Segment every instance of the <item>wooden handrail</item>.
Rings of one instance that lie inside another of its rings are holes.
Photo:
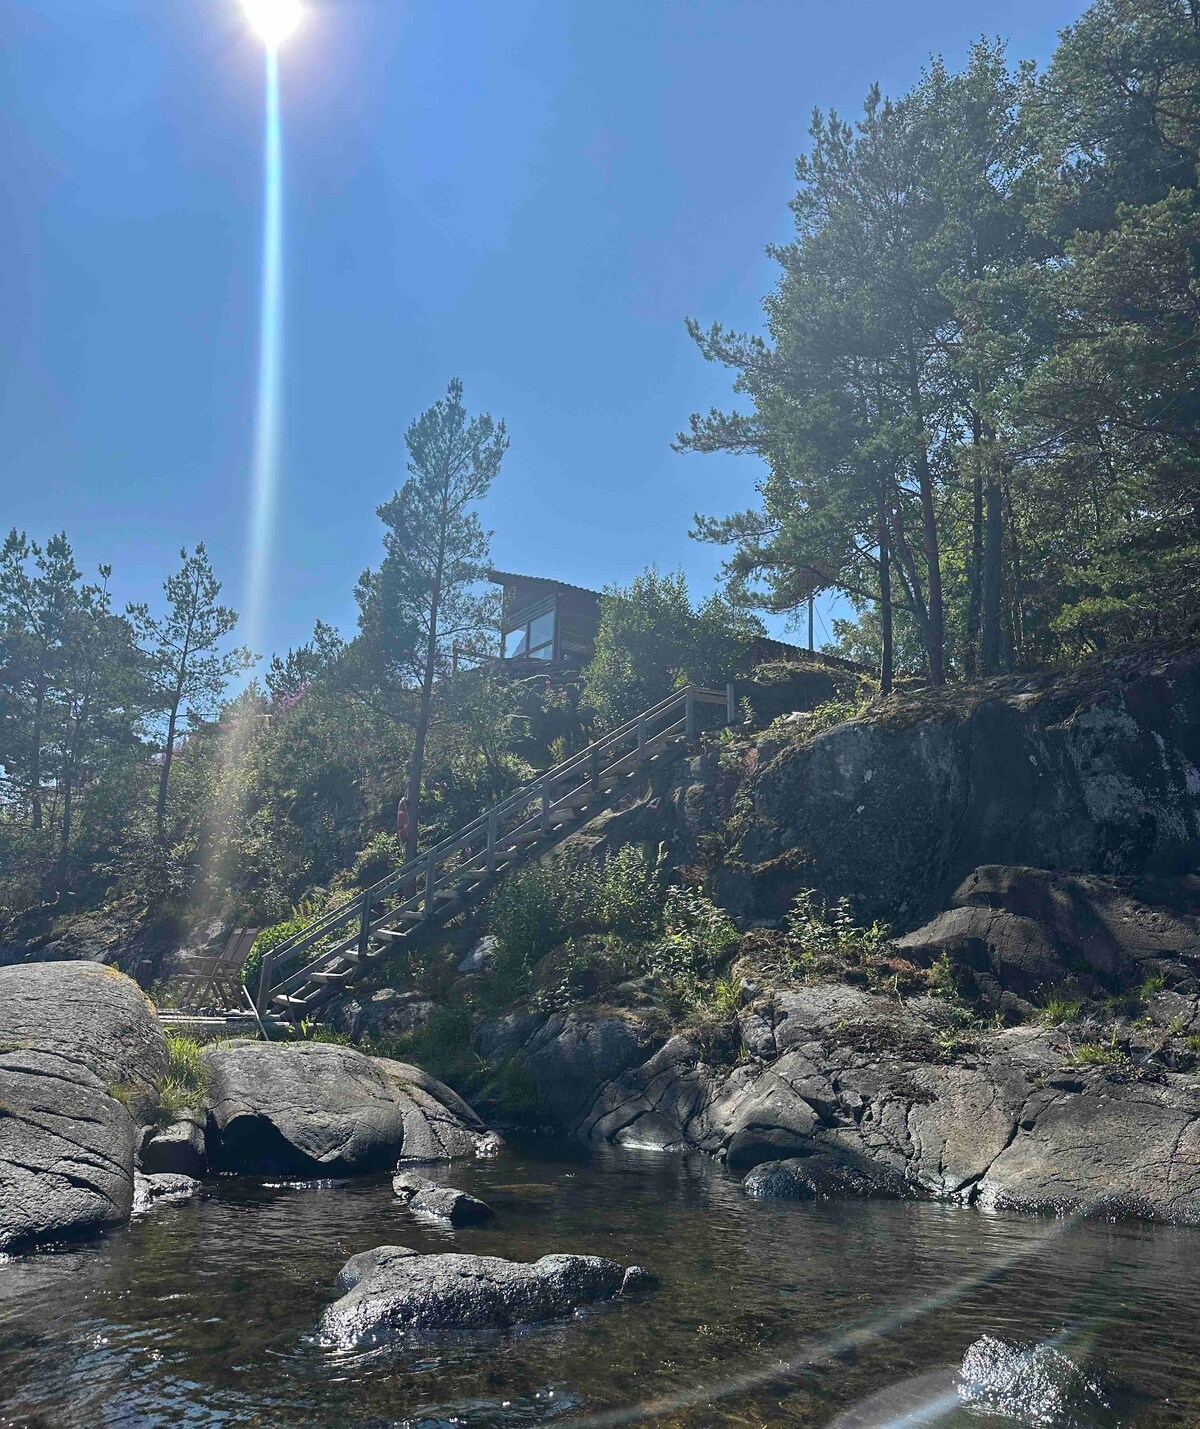
[[[681,688],[521,787],[440,842],[339,906],[324,913],[294,937],[268,952],[262,960],[257,1005],[262,1014],[273,991],[300,982],[310,964],[276,983],[277,973],[352,920],[357,923],[354,933],[337,943],[340,950],[365,943],[371,932],[405,913],[419,913],[430,919],[436,911],[437,895],[447,881],[437,873],[451,855],[472,849],[472,861],[480,855],[475,845],[482,844],[487,872],[495,872],[498,849],[535,830],[545,836],[559,804],[553,790],[567,779],[578,778],[577,785],[562,795],[563,802],[588,784],[595,786],[602,780],[605,756],[630,742],[638,764],[646,757],[647,744],[681,732],[689,740],[694,734],[692,711],[696,703],[721,704],[733,709],[732,686],[726,692],[690,686]],[[407,884],[413,892],[372,919],[373,906]],[[647,726],[683,708],[685,718],[651,735]],[[512,828],[503,827],[508,816],[524,812],[536,801],[538,811],[530,818],[520,818]],[[319,956],[323,959],[336,951],[328,947]]]

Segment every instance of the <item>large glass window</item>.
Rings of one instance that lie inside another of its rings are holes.
[[[528,658],[553,661],[555,653],[557,613],[553,604],[519,624],[515,623],[504,632],[504,648],[507,659]]]
[[[553,659],[554,653],[555,611],[550,610],[532,620],[529,627],[528,652],[532,658],[545,659]]]

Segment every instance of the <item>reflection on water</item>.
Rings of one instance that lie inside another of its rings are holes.
[[[164,1207],[99,1241],[0,1263],[0,1422],[44,1426],[271,1425],[523,1425],[640,1422],[677,1425],[958,1426],[1117,1424],[1141,1428],[1200,1424],[1200,1235],[1161,1226],[1054,1223],[941,1205],[870,1203],[816,1204],[747,1201],[732,1178],[703,1160],[533,1144],[492,1161],[455,1167],[454,1183],[492,1203],[498,1216],[490,1226],[452,1231],[416,1221],[393,1199],[387,1178],[292,1186],[221,1182],[199,1201]],[[349,1255],[385,1243],[532,1258],[554,1251],[594,1252],[656,1270],[663,1287],[647,1298],[499,1339],[346,1354],[322,1348],[312,1333]],[[660,1406],[653,1419],[620,1413],[640,1403]]]

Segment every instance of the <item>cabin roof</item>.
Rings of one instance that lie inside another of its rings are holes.
[[[601,593],[594,590],[563,581],[559,579],[521,573],[506,572],[490,567],[486,574],[490,582],[503,586],[519,582],[528,582],[558,589],[572,591],[599,598]]]

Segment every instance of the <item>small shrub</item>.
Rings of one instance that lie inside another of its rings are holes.
[[[1172,1019],[1167,1027],[1168,1034],[1172,1036],[1181,1036],[1185,1031],[1188,1024],[1188,1019],[1181,1015]]]
[[[660,941],[647,951],[643,964],[645,971],[657,977],[670,994],[686,1004],[695,1007],[704,1005],[712,999],[715,974],[737,945],[738,933],[731,919],[704,895],[694,890],[673,886],[668,891],[663,913],[664,934]]]
[[[1163,973],[1156,971],[1146,976],[1138,989],[1138,997],[1140,1001],[1147,1002],[1165,989],[1166,981]]]
[[[1098,1066],[1124,1066],[1129,1064],[1129,1057],[1117,1044],[1117,1034],[1114,1028],[1110,1042],[1106,1044],[1093,1042],[1081,1043],[1068,1060],[1068,1065],[1077,1067]]]
[[[404,862],[404,850],[394,835],[381,832],[373,836],[355,858],[352,873],[353,884],[361,888],[367,888],[383,879],[398,868]]]
[[[797,894],[787,918],[788,933],[810,954],[876,951],[888,941],[888,928],[877,920],[864,929],[856,924],[847,899],[842,897],[827,905],[821,902],[813,890],[803,889]]]
[[[1045,1026],[1053,1027],[1077,1019],[1083,1007],[1083,999],[1070,997],[1060,993],[1051,995],[1039,1008],[1038,1019]]]

